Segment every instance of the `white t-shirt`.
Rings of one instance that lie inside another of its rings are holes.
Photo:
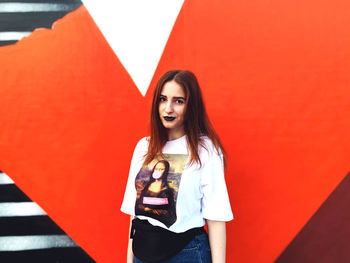
[[[203,137],[207,150],[199,145],[199,154],[202,166],[196,163],[189,166],[189,154],[185,135],[175,140],[169,141],[164,145],[163,152],[166,161],[162,161],[160,165],[158,161],[153,161],[147,167],[143,166],[144,157],[148,149],[148,141],[146,137],[141,139],[135,148],[130,167],[129,176],[123,201],[121,211],[127,214],[135,216],[141,219],[146,219],[153,225],[162,227],[177,233],[186,231],[191,228],[204,226],[205,219],[221,221],[229,221],[233,219],[233,216],[230,205],[225,181],[222,155],[218,155],[210,139]],[[157,170],[161,173],[153,172]]]

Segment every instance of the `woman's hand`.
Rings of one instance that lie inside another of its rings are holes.
[[[132,239],[129,239],[128,249],[127,254],[127,263],[133,263],[134,261],[134,256],[132,250]]]
[[[209,241],[211,250],[212,260],[213,263],[225,263],[226,251],[226,223],[222,221],[219,221],[207,220],[208,231],[209,237]]]
[[[133,263],[134,261],[134,257],[132,249],[132,243],[133,239],[131,239],[128,235],[129,239],[127,252],[127,263]],[[132,215],[130,218],[130,219],[129,236],[130,234],[131,228],[133,217]]]

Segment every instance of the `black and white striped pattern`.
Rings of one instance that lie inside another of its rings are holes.
[[[78,245],[55,224],[38,205],[30,200],[14,183],[6,174],[0,172],[0,262],[56,262],[94,262]]]
[[[23,37],[29,35],[35,28],[50,28],[55,21],[63,17],[63,16],[79,7],[83,3],[79,0],[14,0],[0,0],[0,46],[3,46],[15,43]]]

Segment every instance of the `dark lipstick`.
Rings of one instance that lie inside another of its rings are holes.
[[[164,116],[164,119],[167,121],[171,121],[175,120],[175,117]]]

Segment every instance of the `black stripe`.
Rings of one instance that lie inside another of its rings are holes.
[[[28,262],[29,263],[33,262],[38,263],[94,263],[95,261],[91,258],[90,258],[88,254],[78,247],[72,248],[55,248],[40,250],[17,251],[13,252],[0,252],[0,263],[24,263]]]
[[[7,184],[5,185],[0,185],[0,202],[29,202],[31,201],[16,185],[12,184]]]
[[[0,236],[13,236],[32,235],[36,235],[65,234],[65,232],[61,229],[47,216],[26,216],[22,217],[0,217]]]
[[[12,40],[14,41],[10,40],[12,41],[0,41],[0,46],[4,46],[13,44],[17,42],[17,40]]]
[[[12,41],[0,41],[0,47],[3,46],[11,45],[19,41],[17,40],[12,40],[14,41],[10,40]]]
[[[69,12],[66,11],[62,11],[58,12],[32,12],[20,13],[22,12],[14,13],[0,13],[0,31],[32,31],[36,28],[51,28],[53,23],[64,16]],[[74,7],[71,11],[75,9]]]
[[[81,0],[47,0],[13,0],[0,0],[0,3],[15,3],[45,3],[60,4],[62,3],[67,4],[78,3],[82,4]]]

